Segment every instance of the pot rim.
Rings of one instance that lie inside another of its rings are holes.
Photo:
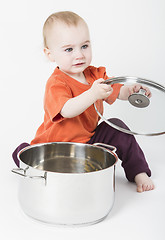
[[[96,173],[105,171],[109,169],[114,166],[114,168],[117,162],[118,162],[118,158],[117,154],[110,150],[104,147],[94,145],[94,144],[79,143],[75,142],[48,142],[46,143],[40,143],[31,145],[26,147],[22,149],[17,153],[17,157],[19,160],[21,162],[31,168],[41,172],[46,172],[56,174],[71,175],[71,174],[75,175],[86,174],[94,174]],[[110,166],[103,169],[97,170],[99,171],[85,172],[78,172],[72,173],[74,172],[69,173],[57,172],[55,170],[55,172],[48,170],[43,170],[35,168],[31,166],[26,163],[24,163],[20,157],[21,153],[23,153],[23,152],[33,148],[42,146],[46,145],[50,145],[53,144],[67,144],[72,145],[72,144],[76,145],[80,145],[81,146],[86,145],[90,147],[97,148],[101,149],[106,152],[113,155],[115,159],[115,162]]]

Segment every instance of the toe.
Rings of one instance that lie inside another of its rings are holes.
[[[142,189],[143,187],[143,191],[149,191],[150,190],[150,186],[146,184],[143,184]]]
[[[137,187],[137,192],[143,192],[144,191],[143,188],[142,184],[138,184]]]

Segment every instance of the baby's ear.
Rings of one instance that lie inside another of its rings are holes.
[[[45,47],[44,50],[44,52],[46,56],[51,62],[55,62],[55,60],[54,56],[51,52],[49,48]]]

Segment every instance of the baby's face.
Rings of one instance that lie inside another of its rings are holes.
[[[60,23],[55,23],[49,31],[49,35],[47,38],[48,49],[45,49],[45,53],[46,53],[50,60],[56,62],[56,63],[62,71],[70,75],[73,75],[73,78],[76,74],[78,75],[81,73],[90,65],[92,57],[90,39],[88,28],[85,23],[80,21],[77,26],[69,26],[63,23],[59,22]]]

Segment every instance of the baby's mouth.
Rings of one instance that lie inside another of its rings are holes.
[[[72,66],[80,66],[85,64],[85,62],[80,62],[82,63],[77,63]]]

